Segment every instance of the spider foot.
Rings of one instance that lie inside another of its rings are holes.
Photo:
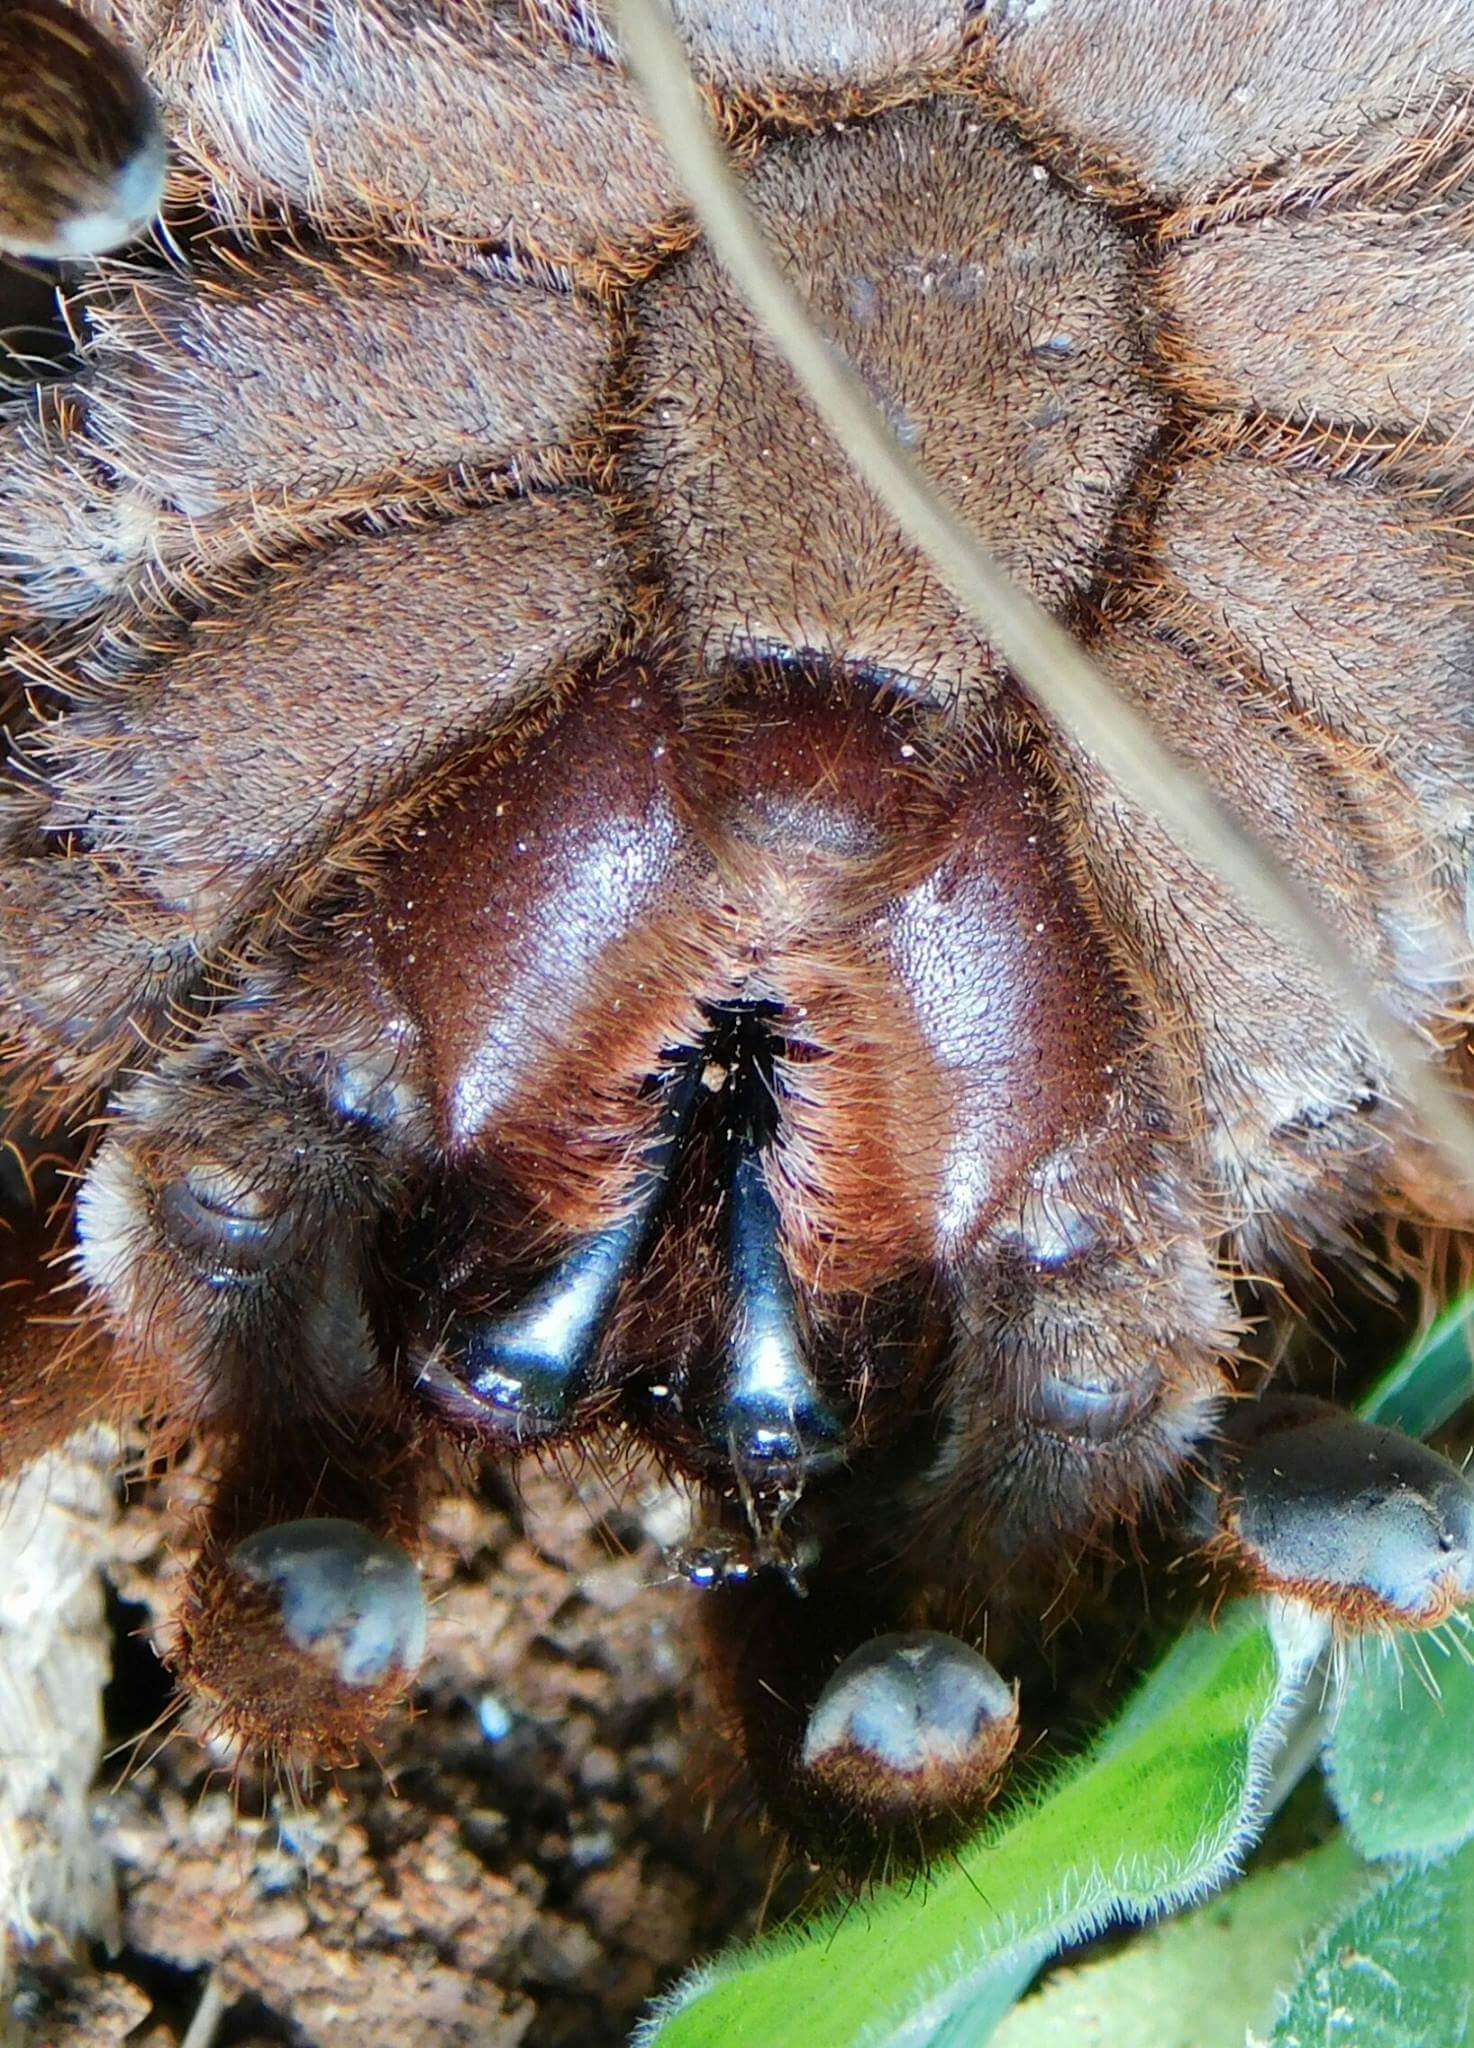
[[[165,142],[153,96],[132,59],[80,12],[55,0],[30,0],[26,7],[7,8],[0,20],[0,75],[8,86],[0,106],[0,250],[22,257],[67,261],[91,256],[128,242],[141,233],[161,205],[165,170]]]
[[[948,1633],[885,1625],[904,1618],[877,1602],[874,1572],[837,1567],[807,1595],[775,1571],[725,1581],[703,1598],[703,1618],[715,1686],[768,1811],[797,1847],[827,1868],[862,1881],[925,1864],[964,1838],[996,1795],[1019,1736],[1018,1693],[977,1649]]]
[[[311,1761],[332,1767],[359,1759],[389,1709],[400,1702],[425,1653],[428,1615],[417,1568],[405,1547],[418,1528],[423,1469],[412,1442],[381,1417],[372,1454],[344,1443],[331,1455],[304,1455],[282,1433],[267,1431],[228,1448],[189,1575],[170,1662],[223,1734],[283,1762]]]
[[[1444,1456],[1394,1430],[1362,1422],[1318,1400],[1285,1396],[1256,1404],[1230,1425],[1208,1551],[1240,1584],[1307,1602],[1349,1629],[1436,1627],[1474,1596],[1474,1483]]]
[[[182,1676],[229,1734],[248,1740],[279,1760],[304,1755],[327,1766],[355,1760],[386,1710],[400,1699],[424,1656],[429,1614],[415,1563],[399,1545],[349,1519],[326,1516],[280,1523],[256,1531],[229,1549],[209,1544],[195,1565],[175,1657]]]
[[[879,1635],[851,1654],[831,1676],[809,1714],[800,1754],[801,1769],[817,1797],[857,1816],[875,1832],[908,1830],[927,1844],[957,1835],[992,1797],[1018,1736],[1018,1694],[979,1652],[951,1635],[922,1630]]]

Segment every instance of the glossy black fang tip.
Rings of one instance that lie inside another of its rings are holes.
[[[781,1247],[779,1216],[764,1175],[758,1119],[744,1117],[740,1094],[767,1084],[759,1071],[735,1077],[738,1095],[728,1196],[728,1254],[733,1313],[722,1391],[711,1428],[712,1441],[729,1455],[737,1472],[753,1484],[792,1484],[832,1467],[843,1455],[845,1432],[818,1386],[804,1355],[792,1285]]]
[[[458,1366],[460,1375],[474,1395],[530,1435],[560,1428],[581,1396],[624,1276],[630,1269],[639,1244],[638,1218],[634,1216],[576,1247],[549,1272],[520,1306],[505,1316],[489,1318],[471,1327]]]
[[[513,1311],[476,1320],[464,1330],[449,1375],[426,1375],[449,1409],[459,1409],[467,1421],[495,1428],[518,1440],[550,1435],[563,1427],[590,1387],[590,1378],[622,1286],[644,1252],[667,1188],[670,1170],[685,1131],[700,1083],[701,1060],[693,1054],[673,1069],[665,1083],[660,1125],[646,1153],[632,1208],[617,1223],[571,1247]]]

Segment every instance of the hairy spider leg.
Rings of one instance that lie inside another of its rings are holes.
[[[1199,1504],[1199,1526],[1210,1533],[1205,1554],[1227,1583],[1303,1601],[1349,1630],[1434,1629],[1474,1598],[1474,1485],[1465,1472],[1428,1445],[1309,1397],[1269,1394],[1229,1418],[1212,1488]]]

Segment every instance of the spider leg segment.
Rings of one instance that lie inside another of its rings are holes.
[[[698,77],[741,90],[757,78],[782,91],[894,88],[896,81],[939,69],[958,56],[969,34],[970,7],[961,0],[900,0],[880,8],[865,0],[795,0],[781,8],[752,7],[743,0],[677,0],[671,11]],[[537,0],[549,12],[567,13],[569,0]]]
[[[1242,1409],[1227,1427],[1212,1511],[1217,1524],[1206,1554],[1237,1583],[1307,1601],[1349,1628],[1424,1629],[1437,1626],[1474,1597],[1474,1486],[1464,1472],[1432,1449],[1393,1430],[1360,1421],[1321,1401],[1273,1394]]]
[[[552,691],[563,667],[611,638],[621,618],[611,581],[618,562],[606,516],[588,497],[570,496],[487,507],[457,520],[319,553],[255,586],[204,641],[187,634],[155,664],[93,687],[91,705],[22,735],[26,763],[53,793],[46,831],[85,835],[97,859],[118,861],[180,912],[201,951],[292,867],[370,810],[380,817],[397,788]]]
[[[153,96],[133,60],[85,17],[59,0],[26,0],[6,7],[0,18],[0,250],[21,257],[66,261],[84,258],[129,242],[144,230],[159,208],[164,184],[165,140]]]
[[[0,1239],[0,1446],[4,1446],[1,1481],[93,1420],[114,1421],[127,1397],[119,1387],[114,1349],[94,1324],[76,1325],[74,1295],[60,1285],[48,1262],[48,1240],[37,1217],[18,1218]]]
[[[966,1836],[996,1795],[1019,1736],[1018,1695],[973,1644],[933,1628],[918,1627],[890,1608],[880,1574],[852,1563],[840,1563],[803,1599],[772,1572],[725,1583],[704,1594],[702,1620],[712,1682],[767,1806],[793,1839],[831,1866],[861,1877],[919,1867]]]
[[[375,1325],[367,1263],[380,1217],[398,1197],[399,1156],[345,1090],[352,1060],[340,994],[335,1035],[321,1013],[302,1019],[302,1040],[259,1040],[252,1001],[221,1012],[205,1036],[130,1090],[85,1180],[79,1213],[82,1269],[107,1310],[122,1362],[139,1376],[161,1421],[177,1438],[201,1433],[212,1446],[214,1473],[182,1606],[173,1661],[229,1730],[287,1753],[305,1743],[316,1752],[347,1758],[403,1685],[415,1637],[405,1597],[377,1603],[392,1551],[416,1540],[426,1471],[423,1431],[390,1370]],[[282,1530],[304,1518],[351,1524],[362,1533],[306,1555]],[[366,1628],[400,1647],[375,1674],[349,1620],[365,1573]],[[380,1084],[413,1130],[413,1116],[385,1077]],[[325,1070],[322,1044],[342,1047],[345,1059]]]
[[[1123,1242],[1110,1213],[1084,1175],[1058,1182],[1033,1205],[1033,1230],[1010,1223],[998,1232],[964,1285],[937,1452],[921,1490],[920,1510],[939,1584],[953,1584],[969,1573],[982,1583],[1024,1551],[1037,1558],[1120,1519],[1133,1519],[1166,1506],[1213,1428],[1224,1399],[1238,1327],[1231,1296],[1204,1244],[1189,1195],[1169,1178],[1119,1182],[1119,1200],[1137,1242]],[[1068,1221],[1069,1237],[1055,1234],[1056,1218]]]
[[[352,1760],[388,1706],[400,1698],[422,1662],[428,1634],[428,1610],[416,1565],[399,1545],[348,1519],[317,1515],[257,1530],[223,1554],[207,1548],[192,1575],[175,1654],[181,1669],[229,1733],[262,1744],[277,1757],[304,1751],[315,1760]]]
[[[30,681],[39,716],[19,729],[3,824],[10,855],[0,913],[0,1007],[17,1042],[46,1049],[76,1093],[102,1084],[139,1042],[168,1028],[208,962],[264,907],[282,914],[305,864],[330,843],[349,861],[353,835],[468,738],[486,738],[619,631],[621,558],[605,508],[579,490],[488,505],[514,488],[578,477],[609,346],[605,318],[588,302],[489,260],[451,271],[427,262],[312,259],[294,254],[169,277],[106,269],[87,294],[93,333],[74,384],[44,389],[0,428],[0,610],[24,629],[7,649],[12,670]],[[220,799],[190,862],[184,814],[207,788]],[[349,544],[340,521],[352,512],[400,528]],[[146,850],[167,840],[186,862],[167,875]],[[293,560],[258,562],[312,536],[328,543]],[[161,719],[175,737],[172,761],[152,749]],[[420,374],[427,358],[452,370],[445,384]],[[147,758],[157,771],[147,788],[130,780]],[[247,837],[217,831],[227,814]]]
[[[114,0],[110,11],[120,30],[145,53],[173,137],[185,158],[209,176],[214,204],[228,218],[248,223],[286,209],[321,231],[347,235],[371,222],[381,233],[416,246],[507,242],[560,262],[654,232],[680,205],[680,193],[630,83],[616,67],[579,43],[571,10],[545,9],[539,18],[508,0],[447,7],[430,0],[251,0],[188,0],[179,8],[148,0]]]
[[[1474,724],[1467,683],[1474,642],[1467,610],[1468,568],[1457,505],[1436,489],[1420,489],[1417,471],[1369,463],[1355,477],[1322,472],[1295,456],[1296,435],[1290,431],[1280,459],[1191,460],[1183,464],[1159,508],[1152,541],[1152,575],[1165,627],[1214,644],[1235,675],[1249,678],[1268,708],[1286,703],[1339,781],[1354,776],[1365,811],[1380,812],[1390,854],[1407,845],[1405,857],[1378,861],[1384,884],[1426,892],[1423,920],[1436,930],[1441,915],[1462,921],[1462,893],[1443,897],[1474,811],[1470,788]],[[1412,963],[1419,953],[1417,919],[1401,909],[1398,951]],[[1417,717],[1407,717],[1410,688],[1418,701]]]
[[[1297,1245],[1338,1243],[1343,1220],[1386,1173],[1399,1127],[1387,1078],[1368,1048],[1343,1023],[1337,998],[1308,963],[1112,791],[1083,756],[1070,779],[1083,808],[1078,847],[1119,930],[1133,933],[1135,959],[1148,973],[1165,1048],[1180,1060],[1181,1085],[1196,1095],[1223,1224],[1237,1232],[1247,1261],[1295,1259]],[[1300,716],[1186,606],[1165,627],[1133,622],[1101,641],[1101,662],[1127,694],[1168,722],[1186,760],[1211,767],[1228,791],[1254,792],[1254,827],[1284,855],[1331,928],[1410,1014],[1424,1016],[1455,984],[1464,943],[1452,930],[1429,821],[1373,756]],[[1341,1187],[1340,1200],[1327,1203],[1326,1187]]]
[[[349,1521],[320,1517],[258,1531],[238,1545],[230,1558],[235,1574],[277,1593],[284,1634],[299,1652],[330,1657],[341,1684],[360,1688],[380,1683],[392,1673],[411,1677],[424,1655],[429,1619],[417,1572],[404,1552]]]
[[[239,587],[252,561],[318,534],[331,537],[346,517],[399,504],[426,514],[474,501],[475,493],[577,475],[610,351],[606,324],[596,306],[544,275],[481,258],[459,266],[379,258],[335,259],[296,252],[261,260],[240,254],[168,275],[119,263],[99,266],[68,312],[86,339],[78,373],[12,404],[0,435],[0,619],[72,620],[123,595],[172,602],[198,594],[205,574],[234,564]]]
[[[800,1758],[801,1771],[845,1814],[860,1814],[878,1835],[905,1823],[932,1837],[938,1822],[955,1828],[972,1820],[993,1792],[1018,1738],[1018,1697],[980,1653],[955,1638],[932,1630],[878,1636],[850,1655],[831,1676],[808,1716]]]
[[[1438,433],[1464,454],[1474,393],[1474,358],[1460,313],[1474,287],[1474,250],[1468,242],[1467,199],[1462,209],[1410,223],[1405,216],[1366,205],[1314,221],[1277,216],[1227,224],[1165,254],[1161,285],[1184,356],[1180,374],[1202,402],[1214,407],[1259,404],[1285,416],[1380,424],[1393,436],[1399,424]],[[1434,356],[1422,338],[1430,331],[1446,336],[1447,347]]]
[[[383,834],[398,796],[466,744],[555,694],[567,665],[605,644],[621,623],[617,550],[604,509],[580,493],[490,506],[450,523],[332,547],[252,584],[206,635],[180,628],[154,660],[83,659],[62,686],[75,708],[22,730],[15,743],[22,774],[7,793],[5,828],[11,851],[0,902],[0,998],[11,1032],[88,1087],[106,1079],[145,1036],[159,1033],[208,960],[264,909],[282,916],[312,855],[352,864],[354,835]]]
[[[505,241],[560,262],[607,254],[619,243],[658,238],[685,199],[596,8],[561,0],[480,0],[452,8],[427,0],[340,0],[326,7],[301,0],[190,0],[176,9],[151,0],[110,0],[112,18],[145,52],[183,155],[208,172],[221,210],[249,221],[267,209],[288,208],[321,228],[374,222],[381,232],[413,243]],[[685,0],[676,13],[699,71],[712,81],[745,90],[761,79],[772,90],[895,88],[896,75],[918,77],[960,55],[969,34],[969,9],[959,0],[910,0],[896,6],[802,4],[771,11],[719,0]]]
[[[1474,67],[1474,25],[1465,11],[1438,0],[1406,0],[1393,12],[1370,0],[1265,9],[1254,0],[1190,0],[1159,19],[1150,3],[1118,5],[1118,0],[1071,0],[1042,9],[1015,6],[1012,0],[985,0],[980,16],[995,38],[995,76],[1003,91],[1020,104],[1032,129],[1072,150],[1100,184],[1163,201],[1202,203],[1231,181],[1253,188],[1255,170],[1278,166],[1310,147],[1361,145],[1371,162],[1402,147],[1401,119],[1439,104],[1442,80],[1467,78]]]

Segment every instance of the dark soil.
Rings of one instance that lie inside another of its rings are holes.
[[[123,1947],[86,1990],[73,1986],[34,2034],[51,2048],[95,2048],[122,2040],[163,2048],[180,2040],[212,1974],[225,2007],[216,2042],[327,2048],[590,2048],[624,2041],[643,2003],[697,1955],[751,1921],[772,1851],[713,1789],[721,1765],[700,1738],[689,1626],[692,1591],[667,1579],[659,1543],[681,1503],[654,1484],[624,1507],[592,1507],[555,1474],[531,1472],[519,1499],[450,1499],[438,1512],[426,1574],[433,1615],[430,1654],[408,1711],[391,1726],[379,1761],[316,1786],[269,1786],[188,1730],[148,1732],[169,1691],[149,1642],[165,1630],[176,1568],[167,1540],[185,1480],[130,1508],[122,1525],[127,1554],[112,1567],[115,1677],[107,1701],[123,1784],[100,1804],[123,1890]]]

